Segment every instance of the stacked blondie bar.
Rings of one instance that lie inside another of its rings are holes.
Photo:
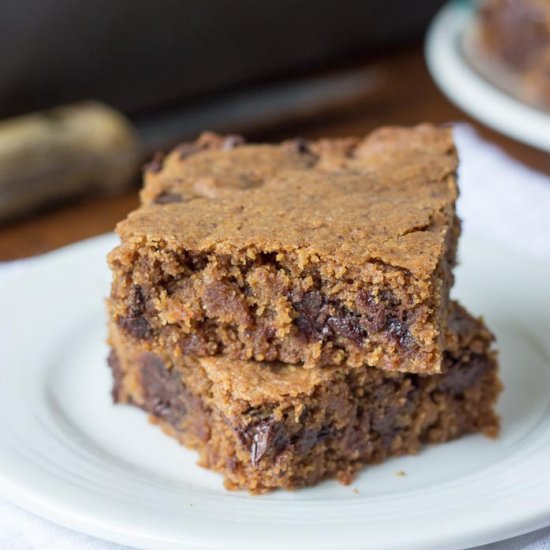
[[[158,155],[146,169],[140,207],[116,227],[122,243],[108,257],[114,278],[109,302],[111,355],[115,401],[139,406],[168,434],[199,452],[201,465],[223,473],[226,487],[260,493],[276,488],[293,489],[333,477],[347,483],[364,464],[378,463],[389,457],[417,452],[423,443],[447,441],[471,432],[498,433],[498,419],[493,408],[500,391],[493,337],[483,323],[449,298],[460,226],[455,212],[457,158],[450,130],[424,125],[413,128],[383,128],[360,140],[287,141],[277,145],[248,145],[240,137],[205,134],[194,143],[181,145],[165,157]]]

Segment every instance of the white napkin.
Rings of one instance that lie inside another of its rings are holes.
[[[471,127],[459,124],[455,129],[455,137],[461,159],[460,179],[461,197],[459,203],[459,212],[464,221],[465,230],[485,234],[536,258],[550,263],[550,177],[532,171],[505,155],[501,150],[479,138]],[[0,498],[0,549],[7,550],[120,550],[124,547],[68,530],[26,512]],[[488,550],[550,550],[550,527],[505,541],[479,547]],[[26,267],[32,260],[0,264],[0,279]]]
[[[528,255],[550,262],[550,177],[529,169],[512,159],[498,148],[479,138],[471,127],[463,124],[456,126],[454,134],[461,161],[459,179],[461,194],[458,204],[458,211],[464,222],[464,228],[480,234],[487,235]]]

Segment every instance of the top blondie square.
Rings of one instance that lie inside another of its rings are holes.
[[[157,155],[146,169],[140,207],[116,227],[122,243],[109,255],[114,280],[109,305],[112,318],[129,336],[149,343],[150,347],[195,356],[222,355],[233,358],[301,364],[306,368],[344,364],[351,368],[365,365],[398,372],[439,373],[460,224],[455,212],[457,156],[450,129],[423,125],[411,128],[384,127],[361,139],[290,140],[276,145],[245,143],[241,137],[204,134],[195,142],[182,144],[166,156]]]

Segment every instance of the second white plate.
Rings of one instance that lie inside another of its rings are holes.
[[[115,244],[114,236],[106,236],[63,249],[34,262],[28,269],[3,279],[0,289],[0,493],[29,510],[67,526],[100,537],[144,548],[205,548],[231,550],[297,548],[302,550],[315,549],[463,548],[497,540],[550,524],[550,343],[550,271],[509,252],[465,236],[461,250],[461,265],[457,274],[457,295],[475,313],[483,312],[497,334],[506,389],[499,404],[503,422],[502,436],[496,441],[474,435],[449,444],[429,447],[417,456],[390,460],[382,465],[365,469],[350,487],[331,482],[293,493],[279,492],[260,497],[224,491],[220,476],[195,466],[196,455],[162,434],[140,411],[110,403],[110,374],[106,366],[104,298],[108,292],[109,280],[104,254]]]
[[[475,16],[474,2],[452,1],[445,6],[434,20],[429,30],[426,45],[426,55],[428,66],[433,78],[442,90],[452,101],[466,112],[483,123],[510,137],[541,149],[550,152],[550,114],[524,103],[495,86],[480,74],[468,60],[465,54],[465,41]]]

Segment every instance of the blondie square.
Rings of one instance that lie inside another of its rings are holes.
[[[233,360],[232,365],[245,365],[247,360],[299,364],[307,369],[320,366],[375,367],[396,372],[440,373],[459,223],[455,214],[457,157],[450,130],[424,125],[413,128],[383,128],[360,140],[289,141],[278,145],[247,145],[235,136],[204,135],[195,143],[182,145],[165,158],[159,155],[148,168],[141,207],[116,227],[122,244],[109,255],[114,282],[109,303],[111,319],[126,339],[143,348],[175,358],[219,356]]]
[[[246,489],[256,494],[279,488],[291,489],[314,484],[325,478],[335,477],[346,484],[363,465],[378,463],[389,457],[418,452],[422,444],[444,442],[476,431],[495,437],[499,423],[493,408],[501,388],[495,355],[491,348],[493,337],[480,320],[475,319],[456,303],[451,305],[441,374],[432,375],[390,372],[367,366],[350,369],[342,365],[307,370],[303,366],[235,360],[224,357],[190,358],[167,349],[162,352],[151,352],[145,341],[133,338],[119,324],[111,323],[111,355],[109,361],[115,380],[113,395],[117,402],[134,404],[149,413],[151,421],[185,445],[198,451],[201,465],[222,473],[228,489]]]

